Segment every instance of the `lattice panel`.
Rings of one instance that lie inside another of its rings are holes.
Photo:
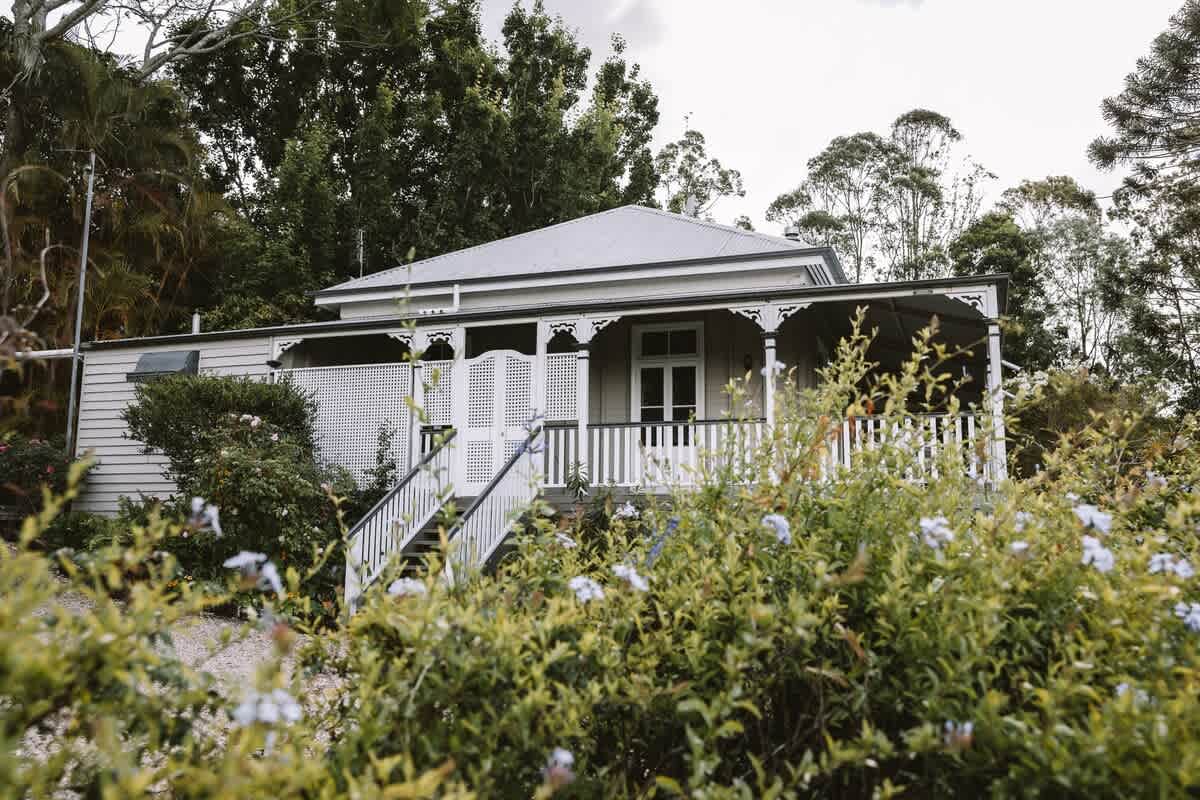
[[[494,476],[493,445],[492,441],[467,441],[466,454],[466,483],[481,484],[487,484]]]
[[[421,379],[426,386],[423,405],[429,425],[453,425],[453,361],[444,360],[442,361],[426,361],[421,364]],[[436,385],[432,385],[435,372],[438,376]]]
[[[491,427],[495,422],[495,362],[491,359],[484,359],[470,364],[468,368],[468,426],[476,428]]]
[[[504,441],[503,450],[503,463],[506,463],[513,455],[524,441],[509,439]]]
[[[404,398],[410,394],[412,372],[409,364],[381,364],[343,367],[327,367],[287,370],[282,373],[312,395],[316,404],[315,430],[319,456],[325,462],[346,468],[361,485],[365,481],[367,473],[375,467],[379,430],[386,423],[393,432],[390,456],[395,459],[402,474],[407,471],[409,458],[410,414]]]
[[[577,419],[577,357],[571,353],[563,354],[547,354],[545,358],[546,370],[546,419],[550,421],[571,420]]]
[[[504,397],[504,423],[508,426],[522,425],[528,421],[532,414],[532,365],[529,361],[511,356],[506,359]]]

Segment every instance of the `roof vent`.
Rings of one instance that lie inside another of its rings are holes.
[[[145,353],[140,356],[134,370],[125,376],[127,382],[140,382],[171,374],[187,374],[194,375],[198,373],[199,358],[200,354],[198,350],[190,351],[174,351]]]
[[[798,224],[791,224],[786,227],[784,233],[785,238],[796,241],[800,239],[800,230]]]

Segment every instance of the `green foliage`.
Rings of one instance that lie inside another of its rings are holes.
[[[1195,420],[1167,444],[1140,447],[1126,414],[1102,414],[1051,453],[1036,478],[982,489],[962,468],[962,453],[946,448],[938,480],[910,481],[915,444],[897,435],[863,452],[853,468],[828,470],[827,440],[844,416],[874,407],[887,427],[916,395],[943,405],[952,386],[926,336],[896,374],[865,384],[867,337],[857,334],[841,346],[821,389],[802,392],[780,409],[780,425],[752,451],[728,449],[700,473],[699,486],[621,513],[607,496],[563,531],[539,509],[497,572],[445,583],[436,553],[414,585],[378,583],[349,623],[320,633],[297,627],[270,594],[263,598],[276,644],[247,686],[227,686],[179,661],[171,634],[191,615],[223,603],[258,577],[231,575],[223,585],[193,583],[162,545],[189,529],[152,511],[124,540],[79,561],[52,560],[27,548],[60,509],[57,501],[27,524],[18,548],[0,550],[0,783],[20,794],[61,787],[89,796],[137,794],[152,786],[176,795],[369,796],[604,797],[642,795],[723,797],[876,796],[1183,797],[1200,781],[1200,635],[1174,609],[1200,601],[1200,578],[1149,567],[1156,554],[1197,563],[1200,471]],[[230,722],[249,689],[284,689],[304,705],[299,720]],[[327,549],[309,569],[286,569],[286,596],[303,610],[307,586],[326,570]],[[1111,561],[1083,562],[1084,535],[1096,537]],[[574,764],[547,766],[555,747],[571,751]],[[579,578],[595,580],[603,595],[584,594]],[[332,685],[331,703],[318,703],[316,685]],[[295,630],[313,635],[293,651]]]
[[[1080,444],[1081,438],[1091,435],[1098,418],[1113,420],[1124,426],[1120,437],[1126,447],[1123,453],[1112,465],[1119,469],[1130,469],[1147,458],[1154,445],[1168,436],[1171,426],[1163,414],[1167,398],[1145,386],[1122,384],[1105,374],[1080,367],[1073,369],[1053,369],[1032,373],[1014,380],[1011,385],[1018,391],[1009,409],[1015,420],[1007,432],[1010,439],[1010,459],[1021,477],[1031,477],[1045,467],[1048,454],[1066,444]]]
[[[55,439],[31,438],[15,433],[0,439],[0,505],[13,507],[24,516],[41,509],[44,488],[59,494],[65,489],[68,462],[61,437]]]
[[[664,145],[655,158],[655,169],[665,196],[665,207],[670,211],[698,217],[708,213],[721,198],[732,196],[744,197],[745,191],[740,172],[722,165],[718,158],[708,156],[704,135],[695,129],[688,129],[679,140]]]
[[[161,452],[169,461],[166,476],[182,487],[191,486],[205,467],[205,459],[220,448],[224,434],[228,431],[227,417],[256,417],[282,433],[301,459],[312,462],[315,446],[312,420],[315,407],[310,397],[290,381],[271,383],[241,377],[170,375],[139,383],[135,390],[135,402],[122,412],[132,438],[144,442],[147,452]]]

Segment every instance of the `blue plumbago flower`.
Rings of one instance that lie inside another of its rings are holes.
[[[1133,702],[1135,706],[1146,705],[1149,701],[1149,695],[1144,689],[1137,689],[1133,691]],[[1121,682],[1115,689],[1115,693],[1118,698],[1123,697],[1130,692],[1133,687],[1127,682]]]
[[[276,689],[268,693],[261,693],[257,691],[251,691],[232,713],[234,721],[242,727],[248,727],[256,723],[261,723],[266,725],[289,724],[299,721],[303,715],[300,705],[289,693],[282,689]]]
[[[1159,553],[1152,556],[1150,562],[1148,570],[1149,574],[1173,574],[1185,580],[1194,576],[1195,572],[1189,561],[1185,559],[1176,559],[1173,555],[1165,553]]]
[[[389,595],[400,598],[414,596],[423,596],[427,594],[427,589],[424,583],[418,580],[411,578],[399,578],[391,583],[387,590]]]
[[[555,539],[556,543],[566,549],[573,549],[577,547],[577,543],[568,535],[560,531],[555,533]]]
[[[645,568],[651,567],[660,555],[665,545],[667,539],[672,535],[679,525],[679,518],[673,517],[668,520],[666,528],[657,538],[646,558]]]
[[[933,517],[923,517],[919,520],[920,536],[923,542],[928,546],[934,549],[939,549],[944,545],[953,541],[955,537],[954,531],[950,528],[948,519],[941,515]]]
[[[1081,560],[1082,565],[1093,565],[1098,572],[1107,573],[1111,571],[1115,564],[1115,558],[1112,552],[1103,546],[1097,538],[1090,536],[1084,536],[1082,540],[1083,554]]]
[[[1174,612],[1177,617],[1184,621],[1185,626],[1190,630],[1194,632],[1200,632],[1200,603],[1192,602],[1178,602],[1174,608]]]
[[[1094,529],[1103,533],[1110,533],[1112,518],[1111,514],[1099,510],[1095,505],[1081,504],[1072,509],[1085,528]]]
[[[193,497],[191,503],[191,515],[189,519],[189,524],[198,529],[202,530],[209,529],[219,538],[223,535],[219,520],[219,510],[217,506],[207,503],[203,497]]]
[[[271,587],[278,595],[283,596],[283,586],[280,576],[276,567],[272,562],[268,561],[260,568],[259,575],[258,588],[264,590]]]
[[[239,570],[246,578],[257,579],[257,585],[259,589],[272,588],[278,595],[283,595],[283,585],[277,569],[273,563],[267,560],[267,556],[261,553],[246,551],[242,551],[223,562],[225,567]]]
[[[1146,476],[1146,482],[1147,488],[1166,489],[1168,484],[1166,478],[1159,474],[1153,471],[1147,471]]]
[[[633,566],[621,564],[613,566],[612,570],[616,576],[624,580],[634,589],[641,592],[647,592],[649,587],[647,578],[640,575]]]
[[[259,564],[267,560],[267,556],[261,553],[246,551],[241,551],[236,555],[225,560],[223,564],[226,568],[237,569],[245,571],[250,570],[256,572]]]
[[[973,722],[957,723],[948,719],[944,725],[944,741],[946,746],[951,749],[960,750],[969,748],[973,741]]]
[[[761,524],[772,531],[779,542],[786,545],[790,545],[792,540],[789,521],[783,516],[779,514],[768,514],[762,518]]]
[[[1018,533],[1024,532],[1025,529],[1034,519],[1033,515],[1029,512],[1023,511],[1019,511],[1015,514],[1014,521],[1014,527]]]
[[[776,359],[773,363],[763,367],[760,372],[764,377],[767,376],[769,371],[776,376],[786,370],[786,364]]]
[[[1021,558],[1025,557],[1029,554],[1030,546],[1028,542],[1019,540],[1020,541],[1015,541],[1010,544],[1010,552],[1014,555]]]
[[[635,519],[639,518],[640,514],[638,510],[632,503],[627,501],[613,512],[613,517],[617,519]]]
[[[522,426],[527,433],[531,433],[535,430],[541,427],[545,419],[544,415],[535,411],[531,417]]]
[[[578,601],[585,604],[593,600],[602,600],[604,596],[603,588],[595,581],[585,576],[578,576],[571,579],[568,583],[569,588],[574,592]]]
[[[552,752],[543,771],[543,777],[545,781],[553,790],[557,790],[571,783],[576,778],[572,770],[574,763],[574,757],[571,752],[561,747],[556,747]]]

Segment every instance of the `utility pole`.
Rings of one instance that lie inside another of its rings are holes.
[[[95,170],[95,151],[91,150],[89,160],[89,170],[78,280],[77,306],[75,318],[71,378],[69,394],[69,405],[66,440],[66,454],[69,461],[73,459],[73,440],[75,432],[76,392],[80,362],[81,335],[84,306],[86,274],[90,233],[90,226]]]

